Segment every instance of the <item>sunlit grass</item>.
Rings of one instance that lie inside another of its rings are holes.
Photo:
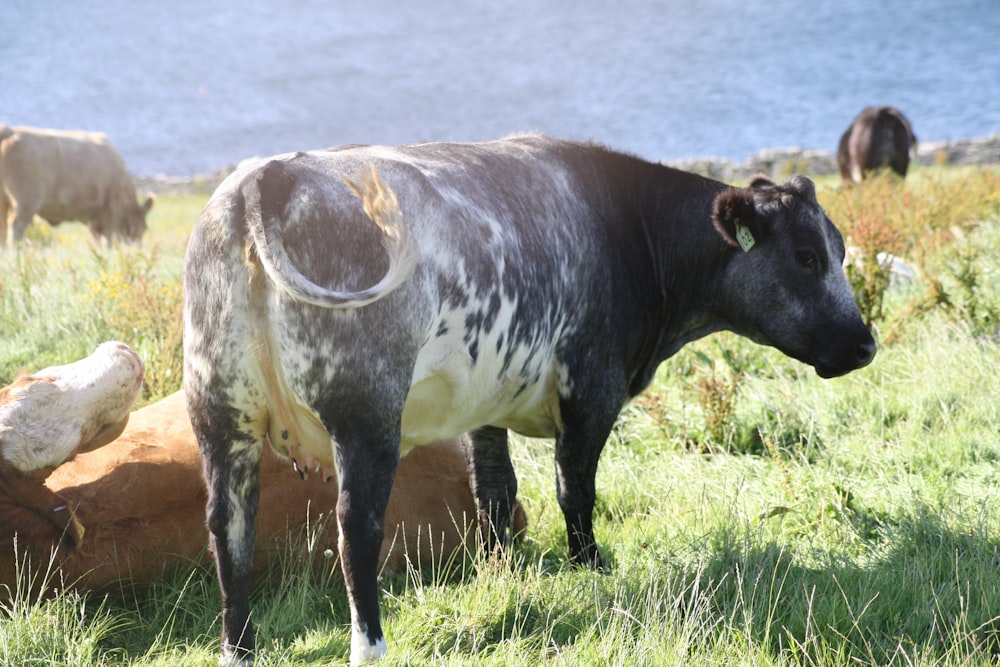
[[[995,170],[919,169],[910,180],[845,191],[821,182],[819,195],[830,216],[851,236],[864,218],[899,235],[898,252],[920,270],[915,284],[886,291],[882,317],[872,323],[884,344],[871,367],[827,382],[799,363],[729,334],[717,335],[691,345],[663,365],[649,391],[625,408],[600,462],[596,530],[610,570],[597,574],[568,566],[562,517],[555,499],[551,442],[516,438],[512,450],[530,526],[525,541],[499,562],[475,557],[381,577],[383,609],[390,650],[386,665],[819,665],[994,665],[1000,652],[1000,415],[995,399],[1000,393],[1000,321],[1000,205]],[[21,254],[0,256],[0,383],[20,370],[75,360],[110,336],[139,347],[156,385],[143,398],[149,402],[179,386],[179,282],[184,243],[205,198],[160,197],[142,248],[97,253],[81,225],[42,231]],[[110,597],[63,592],[43,601],[23,594],[0,611],[0,665],[216,665],[220,596],[210,568],[195,566],[145,590],[126,586]],[[253,606],[261,650],[258,665],[346,664],[350,639],[346,599],[332,559],[307,570],[290,554],[271,582],[255,588]]]
[[[174,391],[180,387],[182,315],[181,275],[183,254],[190,231],[208,196],[160,197],[149,214],[149,228],[140,247],[123,246],[107,251],[97,246],[83,224],[65,223],[54,228],[37,221],[29,228],[28,241],[18,253],[0,252],[0,383],[9,383],[17,373],[76,360],[91,353],[102,341],[116,339],[130,345],[143,356],[148,370],[142,402],[151,402]]]

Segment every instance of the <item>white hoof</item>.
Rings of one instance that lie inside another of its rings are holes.
[[[252,655],[247,655],[239,656],[233,647],[224,644],[222,647],[222,652],[218,663],[219,667],[253,667],[254,659]]]
[[[352,637],[351,663],[352,667],[362,665],[376,661],[385,655],[387,648],[384,638],[379,638],[374,644],[370,643],[366,636],[362,633],[354,631]]]

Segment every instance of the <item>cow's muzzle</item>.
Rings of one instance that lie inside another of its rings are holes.
[[[874,359],[877,351],[877,345],[870,333],[853,347],[853,353],[844,353],[843,362],[833,365],[818,363],[814,367],[818,375],[825,379],[841,376],[866,366]]]

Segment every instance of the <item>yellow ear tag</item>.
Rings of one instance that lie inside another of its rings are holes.
[[[750,230],[746,227],[737,223],[736,225],[736,239],[744,252],[749,252],[751,248],[755,245],[755,240]]]

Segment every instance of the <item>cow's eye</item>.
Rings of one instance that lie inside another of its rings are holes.
[[[804,268],[811,270],[815,270],[818,265],[818,258],[815,252],[809,248],[796,251],[795,258],[798,264]]]

